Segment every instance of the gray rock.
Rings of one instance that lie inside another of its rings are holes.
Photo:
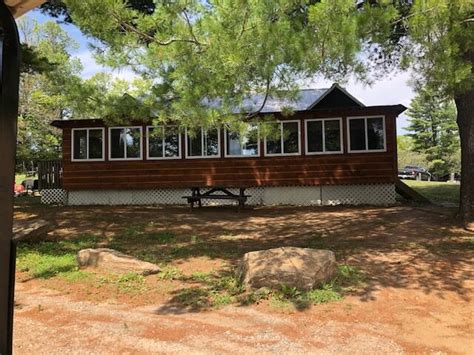
[[[240,280],[248,291],[258,289],[263,287],[272,288],[279,288],[282,284],[302,290],[309,290],[319,286],[333,278],[337,272],[337,265],[334,253],[328,250],[320,250],[307,248],[287,247],[282,247],[266,250],[249,252],[245,254],[238,270]]]
[[[134,272],[145,276],[158,273],[160,272],[160,268],[155,264],[139,260],[131,256],[119,252],[113,249],[103,248],[96,249],[84,249],[79,251],[76,258],[80,268],[93,267],[116,273],[123,273]]]

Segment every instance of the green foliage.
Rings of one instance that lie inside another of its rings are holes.
[[[50,121],[67,116],[73,106],[67,94],[76,89],[76,84],[81,81],[78,76],[82,68],[79,61],[71,57],[70,52],[78,46],[60,26],[51,21],[40,24],[25,17],[18,22],[19,30],[22,34],[23,64],[20,82],[20,95],[18,125],[18,134],[17,159],[20,170],[26,164],[40,160],[59,158],[60,131],[50,126]]]
[[[74,239],[70,240],[65,240],[54,242],[48,242],[21,244],[17,250],[17,266],[18,270],[29,273],[34,278],[43,278],[45,279],[57,276],[62,276],[69,280],[73,280],[85,276],[85,274],[79,273],[77,268],[76,255],[79,250],[86,248],[94,247],[97,242],[97,237],[86,235],[81,235]]]
[[[271,306],[279,309],[290,310],[294,307],[301,309],[307,308],[312,304],[318,304],[336,301],[343,299],[344,295],[359,286],[364,280],[364,276],[360,270],[347,264],[341,264],[338,268],[338,273],[334,279],[318,288],[306,291],[299,290],[295,287],[291,287],[285,284],[281,285],[279,289],[271,290],[265,288],[243,295],[240,299],[242,304],[246,304],[257,303],[265,299],[270,299]]]
[[[397,136],[397,145],[398,165],[399,169],[400,169],[406,166],[417,166],[424,167],[428,169],[429,163],[427,159],[426,154],[414,151],[413,137],[408,136]]]
[[[460,148],[459,135],[456,120],[456,110],[453,102],[442,95],[439,91],[429,89],[418,90],[417,96],[412,101],[408,113],[411,118],[409,127],[407,128],[411,133],[412,142],[411,151],[424,154],[429,163],[428,167],[432,173],[439,176],[460,170]]]
[[[139,91],[131,95],[140,101],[122,100],[123,91],[104,95],[104,89],[92,93],[95,109],[109,120],[148,118],[155,112],[160,112],[156,121],[174,121],[183,126],[238,125],[246,109],[242,105],[243,98],[250,92],[270,93],[274,96],[294,98],[297,87],[297,79],[311,78],[315,72],[340,80],[349,72],[359,74],[365,71],[355,53],[363,46],[357,38],[357,19],[353,16],[354,4],[352,0],[311,2],[287,0],[203,2],[193,1],[156,2],[152,11],[145,11],[129,2],[88,0],[84,1],[65,1],[72,19],[85,33],[98,39],[102,44],[96,51],[96,57],[102,63],[115,68],[127,67],[132,69],[144,79]],[[235,108],[241,108],[242,116],[230,114]],[[205,102],[218,99],[220,104],[208,106]]]
[[[163,280],[176,280],[182,278],[182,272],[179,268],[167,265],[162,268],[161,269],[160,273],[158,273],[158,277]]]
[[[56,255],[58,254],[48,255],[48,252],[41,252],[30,250],[23,250],[19,253],[17,265],[18,270],[29,273],[34,278],[42,278],[47,279],[58,275],[59,274],[72,272],[77,269],[77,263],[76,265],[75,255],[69,253]]]

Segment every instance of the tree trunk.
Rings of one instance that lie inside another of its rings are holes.
[[[471,87],[469,90],[455,97],[455,101],[457,109],[457,122],[459,130],[461,145],[461,179],[460,202],[460,207],[459,214],[462,220],[464,227],[469,230],[474,231],[474,215],[473,217],[474,203],[474,88]]]

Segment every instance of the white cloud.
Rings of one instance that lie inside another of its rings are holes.
[[[104,72],[111,73],[114,78],[119,79],[126,80],[130,82],[138,76],[131,70],[129,69],[114,70],[108,67],[98,64],[93,57],[91,52],[87,50],[79,53],[74,56],[82,62],[83,68],[81,75],[85,80],[100,72]]]

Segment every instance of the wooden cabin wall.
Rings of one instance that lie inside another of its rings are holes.
[[[135,161],[107,161],[108,153],[108,136],[106,131],[105,153],[106,161],[96,162],[71,162],[71,128],[81,127],[103,127],[100,123],[93,124],[89,121],[79,122],[75,121],[74,125],[68,125],[63,128],[63,159],[64,165],[63,188],[67,190],[179,188],[197,186],[226,186],[230,187],[319,185],[324,184],[346,184],[391,183],[395,181],[397,173],[396,136],[396,112],[381,112],[372,107],[365,110],[365,115],[385,115],[387,152],[365,153],[347,153],[347,116],[364,116],[360,109],[355,114],[349,110],[342,111],[328,110],[320,112],[300,112],[286,119],[301,119],[301,155],[295,156],[265,157],[263,139],[260,140],[260,157],[224,157],[224,133],[221,129],[221,158],[185,159],[184,135],[181,140],[182,158],[174,160],[146,160],[146,139],[143,139],[143,160]],[[343,140],[344,154],[305,155],[305,130],[304,119],[343,117]],[[146,125],[142,126],[144,135]]]

